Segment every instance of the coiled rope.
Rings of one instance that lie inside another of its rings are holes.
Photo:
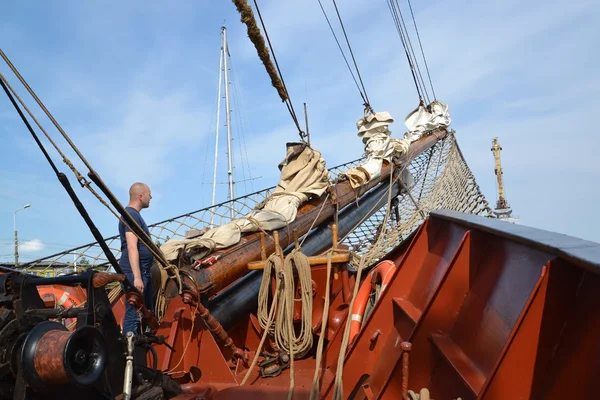
[[[278,349],[290,356],[290,386],[287,399],[292,399],[294,388],[294,359],[304,356],[313,346],[312,321],[312,281],[309,258],[298,249],[294,249],[282,262],[282,256],[275,252],[266,261],[258,297],[258,304],[257,317],[260,325],[264,332],[251,365],[241,383],[243,386],[258,362],[258,358],[268,334],[273,335]],[[298,275],[300,290],[300,299],[302,306],[302,317],[300,333],[296,335],[293,323],[294,315],[295,289],[294,270]],[[276,277],[276,286],[272,304],[269,309],[268,302],[272,287],[271,278],[273,271]]]
[[[312,292],[312,283],[309,259],[306,255],[295,249],[285,258],[283,272],[284,281],[283,296],[277,314],[275,330],[275,341],[279,349],[289,353],[292,361],[294,356],[302,357],[312,348],[313,338],[311,327],[312,323],[312,305],[313,301]],[[297,270],[301,292],[302,314],[301,329],[298,336],[295,335],[293,327],[294,303],[295,292],[294,271]]]
[[[279,255],[273,252],[266,261],[260,288],[259,292],[257,316],[260,324],[264,331],[252,362],[245,375],[240,385],[243,386],[258,363],[258,358],[260,354],[267,336],[271,328],[273,321],[275,312],[282,287],[283,264]],[[265,311],[268,307],[268,300],[271,287],[271,273],[275,271],[276,281],[276,286],[275,293],[272,304],[266,317],[265,316]]]

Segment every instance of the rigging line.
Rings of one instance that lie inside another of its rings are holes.
[[[397,7],[401,20],[407,40],[408,40],[409,48],[412,54],[413,59],[417,69],[419,77],[427,99],[428,104],[430,101],[429,95],[420,69],[419,63],[416,57],[408,31],[406,25],[404,21],[402,12],[398,0],[396,0]]]
[[[237,73],[235,79],[231,79],[233,89],[232,94],[234,106],[236,111],[234,116],[237,117],[237,123],[235,128],[237,132],[238,145],[239,149],[239,158],[241,162],[241,170],[243,179],[242,181],[244,185],[245,193],[248,194],[248,187],[247,182],[251,176],[250,175],[250,171],[248,168],[248,180],[246,174],[246,170],[244,162],[244,152],[242,140],[243,134],[243,127],[240,110],[241,110],[238,98],[237,87],[235,80],[237,80]],[[233,73],[233,67],[232,70]]]
[[[78,179],[86,180],[66,156],[52,139],[45,129],[41,125],[30,110],[22,100],[3,75],[0,72],[0,79],[2,86],[6,85],[8,91],[9,89],[11,93],[10,98],[15,97],[27,112],[57,151],[62,156],[63,160],[70,168]],[[59,175],[59,179],[62,184],[62,176],[66,180],[69,187],[69,189],[65,188],[69,194],[72,189],[65,175],[58,170],[45,149],[35,134],[33,133],[36,141],[41,148],[48,161],[56,174]],[[100,202],[106,206],[112,212],[116,215],[113,211],[88,184],[84,185],[97,197]],[[28,121],[25,118],[24,121],[28,127],[30,126]],[[21,114],[21,110],[17,107],[19,114]],[[109,256],[106,257],[110,260]]]
[[[407,57],[409,57],[409,61],[414,72],[414,76],[417,80],[417,85],[418,83],[423,97],[429,104],[429,97],[427,92],[425,89],[425,85],[419,67],[418,63],[416,59],[412,45],[410,41],[410,37],[408,31],[404,22],[400,6],[397,0],[395,2],[392,0],[391,1],[397,23],[397,28],[403,42],[404,47],[407,52]]]
[[[322,4],[321,0],[318,0],[318,2],[327,22],[335,40],[342,55],[350,73],[355,83],[361,97],[364,103],[368,103],[362,91],[361,87],[360,87],[344,52],[330,22],[330,21]]]
[[[77,170],[72,164],[68,158],[64,157],[63,160],[69,166],[76,176],[81,186],[85,187],[93,193],[99,201],[118,217],[121,222],[125,223],[123,219],[127,221],[126,225],[149,249],[157,259],[165,268],[169,268],[168,263],[149,235],[147,235],[108,188],[100,177],[74,144],[69,137],[28,84],[4,52],[0,48],[0,56],[2,57],[13,72],[53,123],[83,162],[89,170],[88,176],[102,191],[110,200],[113,205],[119,212],[123,218],[122,220],[95,191],[90,184]]]
[[[26,111],[36,124],[41,131],[42,131],[47,139],[53,146],[62,158],[65,163],[73,172],[80,183],[82,179],[84,182],[85,179],[74,166],[65,154],[61,150],[59,146],[58,146],[39,122],[21,98],[2,74],[0,72],[0,80],[2,80],[12,94]],[[49,157],[45,151],[46,157],[50,163]]]
[[[244,159],[245,159],[248,171],[250,183],[251,192],[254,192],[253,181],[251,174],[251,170],[249,162],[248,154],[247,145],[245,138],[245,134],[243,126],[243,120],[248,126],[249,123],[246,117],[242,113],[238,111],[238,117],[242,133],[242,137],[243,147],[245,154],[243,157],[242,164]],[[234,90],[234,97],[236,92],[240,99],[241,107],[246,108],[247,105],[243,93],[243,87],[235,82],[240,79],[236,69],[233,59],[231,59],[232,72],[233,72],[236,78],[233,82]],[[250,134],[252,134],[251,129],[250,130]]]
[[[282,74],[272,45],[258,5],[257,0],[253,0],[255,6],[261,23],[262,28],[265,33],[265,36],[273,57],[274,62],[285,90],[288,98],[286,104],[291,115],[300,134],[301,138],[303,138],[303,131],[301,128],[298,120],[286,85]]]
[[[412,1],[408,0],[408,2],[416,33],[421,51],[425,66],[429,81],[434,98],[434,100],[437,100],[437,97],[435,93],[431,77],[428,66],[423,48],[417,26],[412,7],[411,2]]]
[[[395,7],[392,0],[387,0],[389,10],[401,40],[409,66],[417,92],[419,99],[423,102],[423,96],[420,88],[419,83],[415,74],[414,67],[405,42],[401,29],[399,22],[399,19],[395,11]]]
[[[11,92],[15,93],[15,97],[23,104],[10,85],[3,75],[0,72],[0,83],[15,108],[32,135],[35,141],[40,149],[53,170],[57,175],[61,173],[56,166],[36,134],[34,132],[25,116],[23,115],[22,111],[15,102]]]
[[[75,152],[80,158],[84,163],[88,169],[93,170],[91,166],[83,156],[79,150],[72,141],[38,97],[25,80],[3,51],[0,48],[0,55],[4,60],[15,75],[46,114],[56,127]],[[79,183],[83,186],[88,183],[83,176],[79,175],[78,180],[81,176],[85,183],[82,183],[81,178]]]
[[[40,149],[43,153],[56,175],[76,207],[82,217],[107,258],[111,265],[118,273],[123,274],[114,255],[104,240],[102,236],[81,202],[72,188],[68,179],[65,174],[59,171],[31,126],[29,122],[16,102],[8,87],[8,83],[0,73],[0,84],[6,93],[11,102],[23,121]],[[124,283],[127,289],[131,290],[133,289],[138,293],[126,276]]]
[[[352,49],[342,21],[342,19],[337,6],[336,0],[332,0],[343,32],[350,52],[354,65],[365,96],[367,104],[366,104],[370,109],[370,103],[368,97],[362,78],[355,58]]]

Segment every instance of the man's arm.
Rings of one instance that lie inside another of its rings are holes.
[[[143,293],[144,287],[141,272],[139,260],[139,253],[137,245],[138,243],[138,239],[133,232],[128,231],[125,235],[126,237],[129,259],[129,260],[134,277],[133,285],[139,290]]]

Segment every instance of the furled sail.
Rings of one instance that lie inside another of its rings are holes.
[[[198,238],[191,239],[169,240],[161,248],[168,261],[175,261],[182,249],[193,254],[195,259],[204,258],[214,251],[232,246],[240,241],[243,233],[254,232],[262,230],[269,231],[282,228],[296,219],[298,207],[312,196],[320,197],[329,185],[330,177],[325,161],[320,152],[312,148],[305,143],[288,143],[286,156],[279,166],[281,172],[279,181],[275,190],[266,200],[256,206],[254,210],[242,217],[235,219],[224,225],[210,229]]]

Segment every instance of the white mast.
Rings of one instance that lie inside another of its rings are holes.
[[[223,25],[222,29],[224,49],[224,62],[225,84],[226,115],[227,138],[228,166],[229,190],[229,200],[233,200],[235,198],[233,174],[233,166],[231,129],[229,94],[229,87],[228,68],[227,59],[229,55],[226,32],[226,29]],[[233,206],[230,211],[232,219],[235,217]]]
[[[224,54],[224,37],[223,39],[220,53],[219,76],[218,96],[217,109],[216,132],[215,146],[214,165],[213,178],[212,201],[212,205],[214,206],[216,202],[216,195],[217,175],[218,153],[219,136],[220,116],[221,93],[222,81],[223,62]],[[213,225],[214,213],[211,217],[211,226]]]

